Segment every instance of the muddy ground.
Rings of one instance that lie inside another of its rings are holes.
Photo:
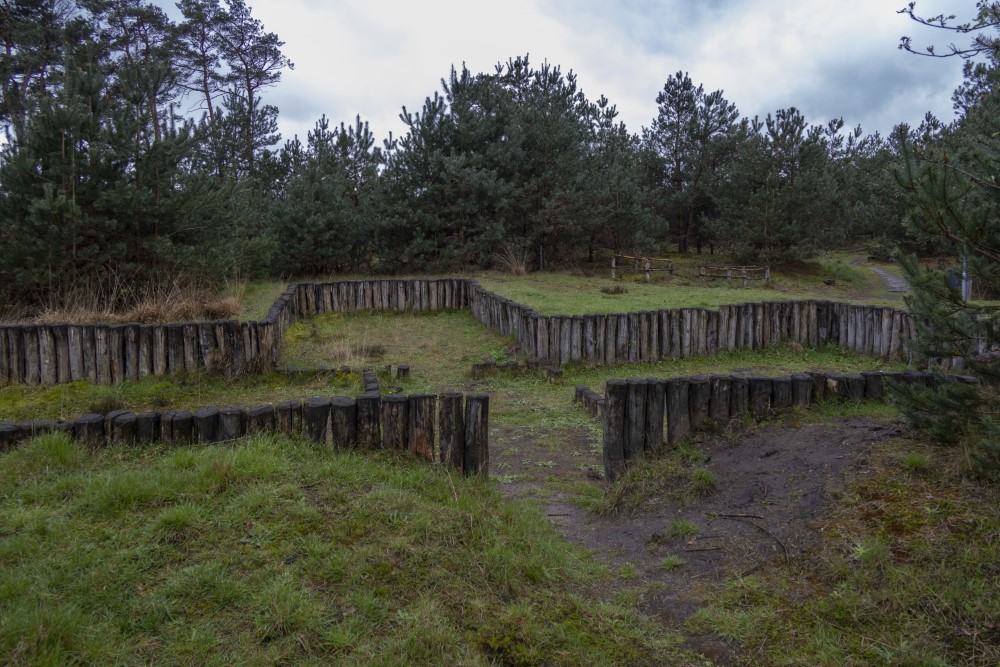
[[[569,540],[590,549],[615,572],[628,572],[621,585],[642,590],[642,609],[673,629],[682,629],[684,620],[697,610],[707,596],[732,577],[745,576],[785,560],[808,568],[831,503],[850,480],[865,473],[871,444],[899,434],[900,425],[854,417],[836,424],[765,427],[743,432],[709,436],[694,445],[705,457],[699,465],[715,474],[715,490],[701,496],[665,488],[645,500],[636,511],[600,516],[580,505],[581,490],[585,498],[595,499],[606,485],[597,475],[601,462],[597,433],[580,429],[551,433],[552,438],[508,428],[497,434],[493,470],[512,497],[538,497],[546,512]],[[712,637],[689,637],[690,645],[721,665],[731,662],[733,648]],[[698,534],[682,538],[670,537],[671,522],[680,519],[695,525]],[[685,564],[670,570],[662,565],[667,556],[681,557]]]

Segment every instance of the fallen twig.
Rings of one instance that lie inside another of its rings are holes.
[[[786,546],[776,536],[763,526],[749,519],[752,518],[764,518],[754,515],[740,515],[718,514],[717,517],[748,523],[752,525],[770,537],[781,547],[786,563],[789,561],[789,558]]]

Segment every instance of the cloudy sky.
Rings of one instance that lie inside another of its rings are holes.
[[[952,116],[950,94],[961,78],[961,61],[919,57],[897,50],[900,35],[911,35],[916,45],[946,45],[952,35],[919,26],[897,12],[906,0],[511,0],[491,3],[469,0],[249,0],[255,16],[286,42],[284,52],[296,65],[266,97],[279,107],[283,137],[304,136],[323,112],[334,122],[350,121],[359,113],[378,137],[401,133],[400,108],[419,109],[424,99],[438,89],[453,64],[465,63],[473,72],[490,71],[497,62],[528,53],[535,64],[545,60],[577,73],[580,85],[591,100],[604,93],[616,106],[630,131],[638,133],[656,114],[655,98],[669,74],[685,70],[708,91],[721,89],[745,116],[764,115],[781,107],[797,106],[812,123],[842,116],[849,127],[860,123],[865,130],[885,133],[901,120],[916,125],[928,110],[947,120]],[[975,0],[920,0],[916,7],[927,15],[945,12],[972,17]]]

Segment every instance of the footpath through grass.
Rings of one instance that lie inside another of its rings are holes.
[[[1000,657],[1000,489],[968,477],[960,450],[936,448],[910,436],[884,442],[871,456],[869,472],[856,476],[819,529],[826,537],[814,552],[789,564],[775,563],[752,576],[731,580],[716,599],[687,622],[689,632],[715,634],[735,643],[757,665],[876,665],[890,667],[901,665],[999,665]]]
[[[85,450],[58,433],[42,437],[0,457],[0,658],[6,664],[345,664],[484,665],[488,664],[631,665],[693,664],[693,658],[676,648],[678,639],[621,605],[578,595],[608,578],[602,568],[558,537],[552,525],[527,502],[504,502],[494,484],[452,476],[446,469],[384,455],[331,451],[294,439],[261,436],[227,446]]]

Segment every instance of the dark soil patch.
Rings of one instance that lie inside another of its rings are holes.
[[[512,496],[541,495],[547,513],[569,539],[590,549],[616,572],[626,565],[633,574],[621,585],[642,590],[642,609],[675,630],[726,580],[764,570],[774,563],[786,560],[808,567],[818,544],[830,501],[837,497],[850,479],[866,472],[871,444],[899,434],[900,425],[855,417],[836,424],[767,427],[743,433],[712,436],[697,444],[707,459],[697,467],[708,469],[716,479],[716,490],[704,496],[678,495],[677,489],[668,489],[645,500],[637,511],[602,517],[590,512],[570,494],[552,490],[557,481],[605,485],[593,477],[601,458],[590,433],[562,433],[563,442],[539,443],[528,434],[509,431],[497,435],[499,460],[508,464],[496,473],[515,476],[507,488]],[[721,665],[731,662],[731,649],[713,637],[690,637],[690,645]],[[685,537],[671,537],[671,523],[685,521],[698,528],[696,534]],[[668,558],[683,559],[684,564],[670,569]]]

